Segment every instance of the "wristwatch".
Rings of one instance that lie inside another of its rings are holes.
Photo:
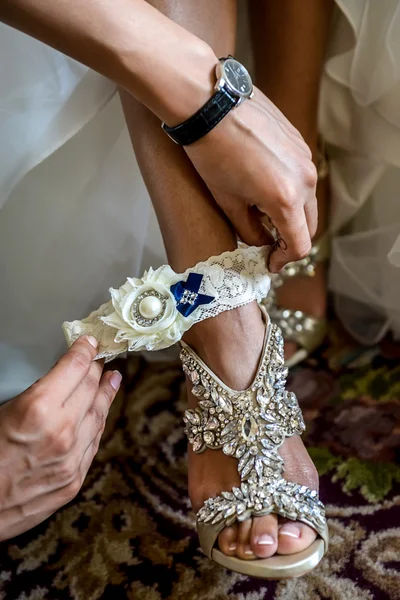
[[[232,56],[219,59],[216,69],[217,82],[215,86],[216,91],[209,101],[198,110],[194,115],[175,127],[170,127],[162,122],[162,128],[173,141],[181,145],[190,145],[206,135],[210,131],[235,107],[239,106],[244,100],[253,96],[253,87],[252,80],[246,68]]]

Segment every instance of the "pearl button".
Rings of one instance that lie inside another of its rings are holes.
[[[146,319],[153,319],[159,316],[163,308],[163,305],[160,299],[154,296],[147,296],[140,302],[139,307],[139,311],[142,317]]]

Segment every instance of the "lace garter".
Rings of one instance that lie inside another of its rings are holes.
[[[242,247],[231,252],[227,252],[202,262],[180,274],[175,273],[168,265],[146,271],[142,278],[130,278],[118,289],[110,288],[111,300],[82,320],[63,323],[63,330],[69,346],[81,335],[93,335],[99,342],[99,351],[96,359],[103,358],[107,361],[127,351],[158,350],[170,347],[181,339],[183,335],[193,324],[254,301],[259,301],[267,296],[270,286],[270,278],[267,268],[268,247]]]

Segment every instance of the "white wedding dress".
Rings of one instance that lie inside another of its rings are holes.
[[[48,370],[65,348],[60,323],[85,316],[107,299],[108,286],[118,287],[128,275],[139,275],[147,265],[159,266],[166,259],[151,203],[136,164],[114,84],[65,56],[22,34],[0,24],[0,401],[15,396]],[[336,0],[339,8],[322,85],[320,120],[322,133],[332,148],[331,169],[333,196],[331,230],[334,235],[330,285],[335,294],[337,310],[345,325],[361,340],[371,344],[391,328],[400,337],[400,58],[400,9],[398,0]]]

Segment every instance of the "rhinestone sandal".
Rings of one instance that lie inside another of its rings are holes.
[[[192,392],[199,400],[198,408],[186,410],[184,418],[185,432],[196,454],[209,449],[221,449],[226,455],[237,458],[241,485],[207,500],[197,514],[197,529],[201,547],[208,557],[224,567],[243,574],[268,579],[296,578],[303,575],[317,566],[328,548],[328,532],[323,504],[319,501],[317,492],[306,487],[283,479],[284,463],[278,451],[286,437],[302,433],[305,427],[301,412],[294,394],[285,390],[285,382],[288,370],[284,365],[283,352],[283,339],[279,328],[271,323],[264,310],[266,322],[266,332],[262,356],[256,376],[251,386],[245,391],[235,391],[226,386],[207,366],[188,345],[182,342],[181,358],[184,371],[194,386]],[[225,555],[215,546],[221,530],[237,521],[242,522],[252,516],[263,516],[274,513],[289,519],[301,521],[315,529],[320,536],[305,550],[293,555],[276,555],[270,558],[249,561]]]
[[[261,306],[266,324],[266,331],[262,358],[253,384],[245,391],[235,392],[222,383],[183,341],[181,355],[184,370],[194,385],[193,392],[199,399],[199,407],[185,412],[186,433],[196,452],[212,449],[222,449],[224,453],[237,459],[242,485],[206,501],[197,516],[197,526],[201,545],[205,553],[216,562],[239,573],[270,579],[297,577],[316,567],[328,547],[328,535],[323,506],[316,492],[304,486],[285,481],[282,477],[284,466],[278,451],[286,436],[303,433],[304,423],[295,395],[284,390],[287,369],[283,363],[283,339],[277,326],[271,323],[265,309]],[[81,335],[94,335],[99,343],[97,358],[107,361],[127,352],[168,348],[177,342],[193,324],[251,302],[260,302],[267,296],[270,286],[270,278],[267,268],[268,248],[243,247],[211,258],[180,274],[175,272],[167,265],[146,271],[141,278],[130,278],[118,289],[110,289],[111,299],[84,319],[63,323],[63,329],[69,346]],[[279,556],[261,560],[245,561],[224,555],[214,546],[221,530],[235,521],[243,521],[252,515],[261,516],[272,512],[312,526],[320,536],[310,547],[295,555]]]

